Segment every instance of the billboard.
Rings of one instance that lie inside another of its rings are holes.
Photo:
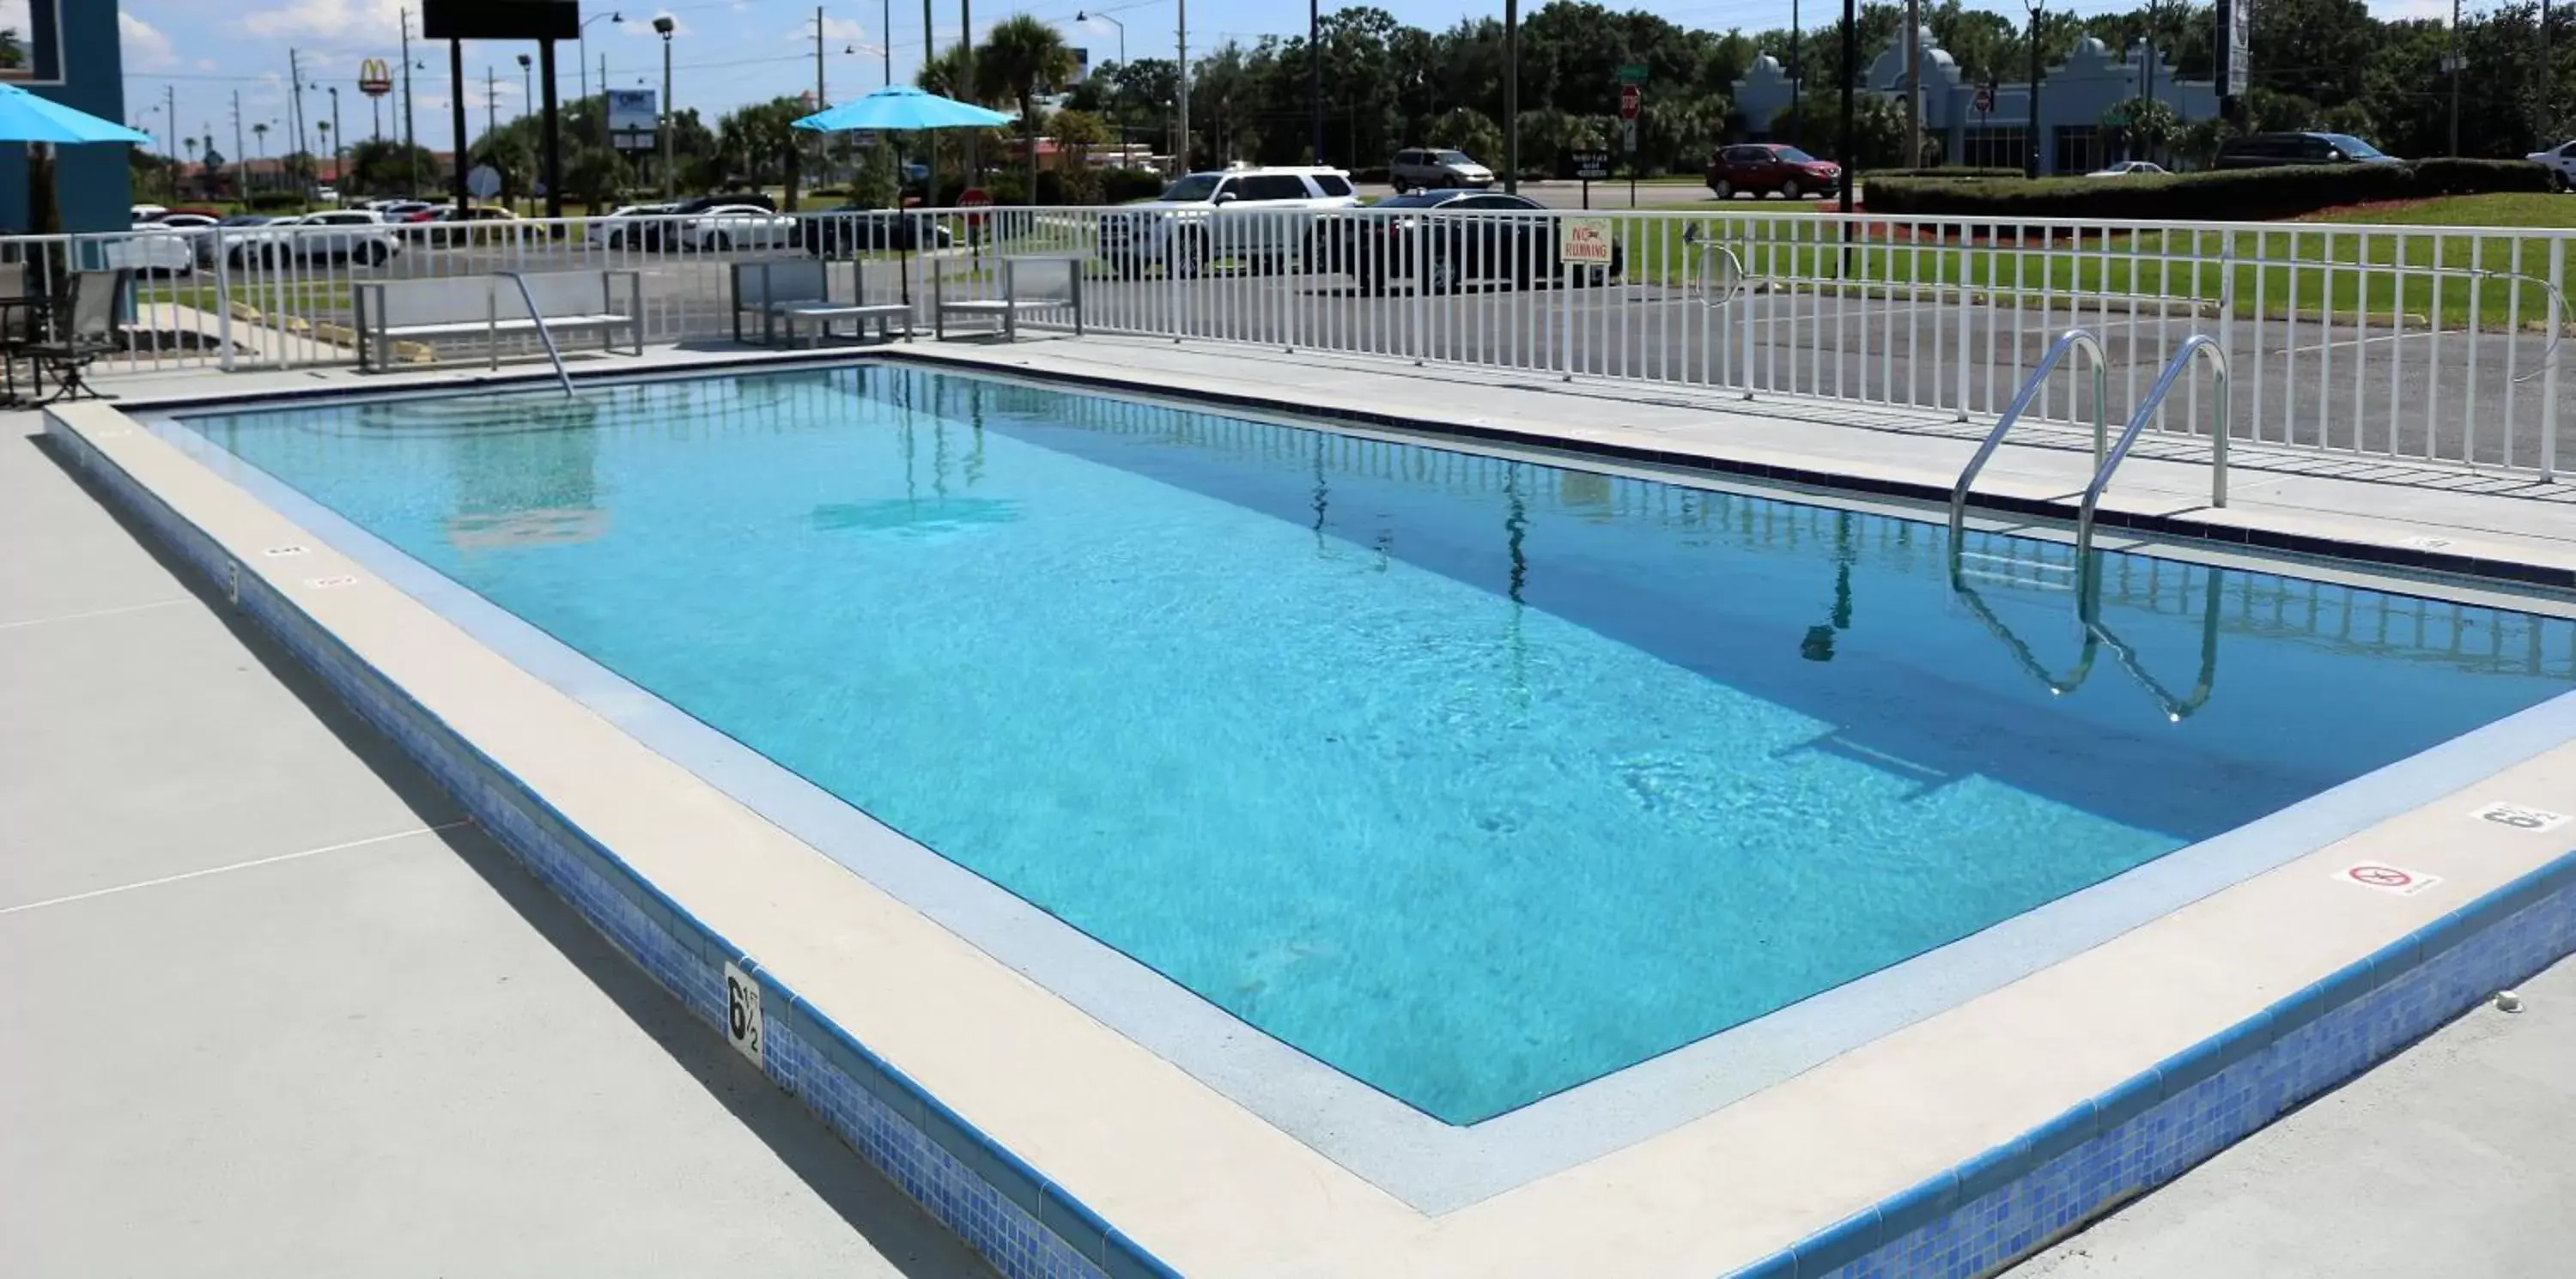
[[[2222,96],[2241,96],[2247,92],[2250,74],[2250,37],[2252,0],[2217,0],[2215,17],[2218,25],[2216,47],[2218,63],[2218,90]]]
[[[394,85],[390,67],[384,59],[371,57],[361,61],[358,78],[360,92],[370,97],[381,97],[390,93]]]
[[[499,40],[574,40],[580,38],[579,0],[422,0],[423,35],[432,40],[490,39]]]
[[[657,93],[651,89],[629,90],[610,89],[606,92],[608,123],[613,147],[625,150],[650,150],[656,145],[657,109]]]
[[[63,82],[60,9],[60,0],[0,0],[0,31],[8,37],[0,43],[0,82],[57,84]]]

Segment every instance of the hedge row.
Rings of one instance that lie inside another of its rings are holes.
[[[2339,206],[2444,195],[2549,190],[2547,170],[2526,160],[2435,159],[2411,163],[2298,166],[2134,177],[1948,180],[1869,173],[1861,175],[1866,205],[1872,213],[2012,219],[2053,218],[2263,220],[2297,216]]]
[[[1871,170],[1865,176],[1872,180],[1891,178],[1911,178],[1953,180],[1978,179],[2020,179],[2026,176],[2023,170],[2018,168],[1953,166],[1927,168]]]

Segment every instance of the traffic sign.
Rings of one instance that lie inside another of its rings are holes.
[[[1633,121],[1639,117],[1642,105],[1642,91],[1638,85],[1632,83],[1621,86],[1619,100],[1619,114],[1621,119]]]
[[[1578,150],[1570,153],[1575,178],[1587,181],[1608,179],[1611,169],[1611,158],[1608,150]]]
[[[1638,130],[1637,121],[1633,118],[1622,121],[1623,149],[1633,154],[1637,149]]]
[[[1623,85],[1636,85],[1644,83],[1648,78],[1648,68],[1641,64],[1627,64],[1617,69],[1617,81]]]
[[[466,187],[470,195],[477,199],[489,199],[500,191],[502,185],[501,176],[497,170],[488,165],[477,165],[467,173]]]
[[[1981,86],[1975,92],[1973,103],[1976,111],[1982,115],[1991,113],[1995,105],[1996,96],[1993,86]]]

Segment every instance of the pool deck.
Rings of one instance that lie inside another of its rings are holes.
[[[0,1061],[0,1227],[12,1274],[609,1274],[757,1272],[966,1279],[992,1271],[702,1027],[467,821],[455,803],[283,651],[195,593],[31,439],[36,413],[0,416],[0,745],[0,963],[19,976],[0,995],[11,1044]]]
[[[1332,1162],[807,848],[531,677],[497,659],[324,545],[282,572],[254,552],[304,534],[106,408],[64,415],[101,454],[214,538],[286,598],[799,993],[802,1005],[843,1018],[873,1049],[1182,1273],[1217,1275],[1555,1275],[1575,1273],[1706,1276],[1783,1258],[1783,1249],[2054,1121],[2478,899],[2556,861],[2570,839],[2517,831],[2472,817],[2488,801],[2576,808],[2576,743],[2564,740],[2499,761],[2486,780],[2402,812],[2026,978],[1897,1031],[1778,1085],[1615,1151],[1445,1213],[1425,1214]],[[1291,355],[1091,339],[905,349],[911,357],[1468,425],[1720,459],[1732,466],[1837,472],[1907,490],[1944,490],[1973,442],[1939,421],[1892,416],[1856,427],[1792,405],[1733,412],[1713,397],[1352,365]],[[2228,510],[2207,512],[2205,465],[2141,455],[2123,473],[2106,510],[2160,518],[2576,573],[2576,509],[2553,487],[2361,463],[2328,474],[2242,469]],[[2010,446],[1979,487],[2021,499],[2062,498],[2089,467],[2081,450]],[[169,381],[174,396],[401,383],[321,371]],[[2439,876],[2434,888],[2404,896],[2336,882],[2343,867],[2369,859]],[[2494,595],[2472,585],[2426,591],[2474,601]]]

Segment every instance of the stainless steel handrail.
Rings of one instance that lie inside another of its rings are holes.
[[[537,334],[556,372],[565,395],[569,398],[575,394],[568,372],[530,288],[518,270],[495,270],[492,275],[512,279],[520,292]]]
[[[2224,571],[2213,566],[2204,570],[2207,577],[2197,680],[2190,696],[2177,698],[2144,668],[2135,650],[2100,621],[2100,584],[2098,576],[2082,585],[2085,594],[2079,598],[2079,617],[2088,637],[2097,637],[2110,647],[2120,666],[2148,693],[2171,723],[2178,723],[2205,705],[2214,691]]]
[[[2048,349],[1954,483],[1950,504],[1950,539],[1952,572],[1955,580],[1967,499],[1973,482],[2015,424],[2044,387],[2049,375],[2070,350],[2081,349],[2089,356],[2094,377],[2095,458],[2097,469],[2105,461],[2107,446],[2107,358],[2098,336],[2080,327],[2067,329]]]
[[[2212,433],[2213,507],[2226,507],[2230,407],[2228,358],[2216,340],[2202,333],[2187,337],[2133,413],[2132,417],[2107,456],[2097,457],[2097,468],[2080,501],[2077,526],[2077,561],[2089,571],[2092,532],[2098,503],[2110,480],[2183,371],[2199,358],[2211,362],[2216,393],[2215,416]],[[1954,497],[1954,526],[1958,501]]]

